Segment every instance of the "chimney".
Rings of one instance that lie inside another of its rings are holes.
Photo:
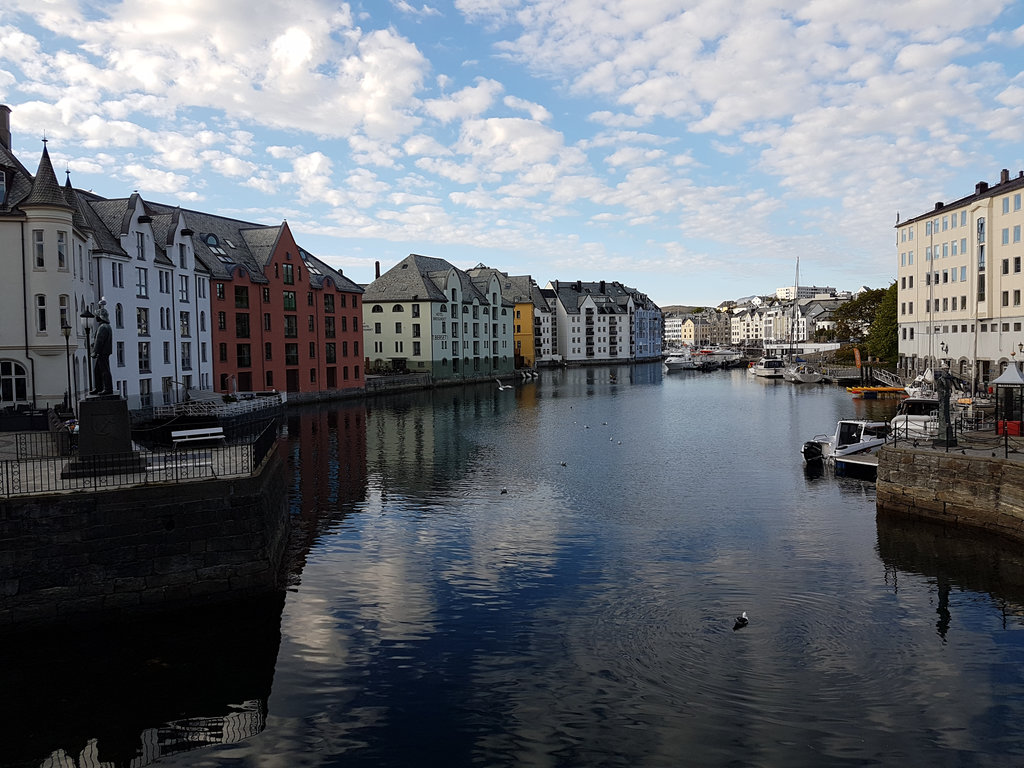
[[[606,284],[604,280],[600,280],[600,292],[601,294],[605,294]]]
[[[944,207],[944,203],[940,201],[935,203],[934,209],[937,211],[943,208]]]
[[[1009,169],[1002,169],[1000,176],[1000,183],[1007,183],[1009,180]]]
[[[10,127],[10,117],[11,109],[6,105],[0,104],[0,146],[8,150],[11,150],[11,143],[12,139]]]
[[[576,283],[575,289],[577,293],[583,292],[582,291],[582,285],[580,280],[577,280]]]
[[[380,277],[380,264],[379,260],[375,262],[375,279],[379,279]]]
[[[988,190],[988,183],[984,181],[981,181],[976,184],[976,194],[980,194]]]

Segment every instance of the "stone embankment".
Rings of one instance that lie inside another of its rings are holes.
[[[900,515],[980,529],[1024,542],[1024,465],[1019,458],[1002,458],[977,451],[926,447],[922,448],[899,444],[895,446],[886,446],[880,451],[876,486],[878,515]]]

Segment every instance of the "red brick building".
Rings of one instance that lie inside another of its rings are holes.
[[[228,393],[277,389],[309,400],[332,391],[363,389],[362,355],[361,287],[298,246],[287,224],[263,226],[195,212],[186,213],[193,229],[196,254],[211,268],[210,309],[215,390]]]

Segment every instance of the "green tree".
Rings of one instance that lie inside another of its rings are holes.
[[[841,339],[857,337],[861,337],[868,333],[877,313],[878,308],[886,294],[888,289],[869,289],[863,291],[855,298],[837,307],[833,314],[836,324],[837,336]]]
[[[867,341],[867,348],[870,354],[883,361],[896,363],[898,355],[897,285],[894,281],[885,292],[877,307]]]

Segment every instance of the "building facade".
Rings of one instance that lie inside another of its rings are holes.
[[[974,193],[950,203],[937,203],[933,209],[896,225],[900,372],[909,375],[948,363],[952,371],[978,389],[983,389],[1022,351],[1024,315],[1024,272],[1021,265],[1024,258],[1024,203],[1024,171],[1013,177],[1004,168],[997,184],[977,183]]]

